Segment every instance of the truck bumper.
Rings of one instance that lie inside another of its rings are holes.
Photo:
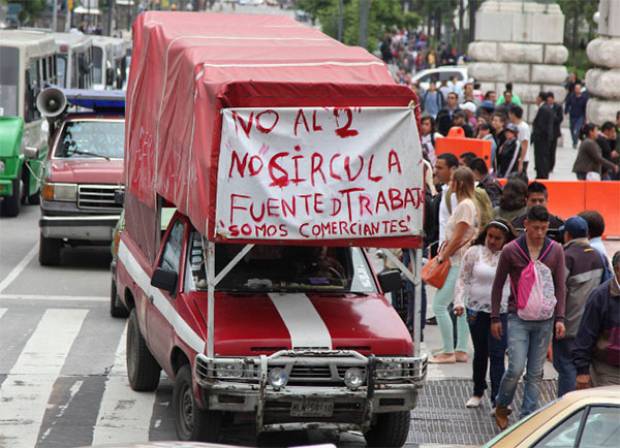
[[[261,362],[261,372],[255,381],[219,380],[209,376],[209,358],[203,355],[198,355],[194,374],[202,404],[206,409],[233,412],[255,413],[258,432],[310,429],[319,427],[324,428],[328,427],[339,430],[357,430],[364,431],[369,428],[376,414],[412,410],[417,404],[418,389],[422,387],[426,374],[427,356],[416,358],[399,358],[407,361],[417,372],[414,378],[396,383],[378,383],[374,380],[372,363],[366,363],[368,379],[364,385],[354,389],[341,384],[319,384],[289,385],[279,388],[273,387],[266,378],[270,362],[265,359]]]
[[[10,180],[4,179],[0,179],[0,197],[5,196],[12,196],[13,194],[13,182]]]
[[[99,216],[42,216],[39,222],[39,226],[43,237],[48,238],[89,241],[96,242],[108,242],[112,240],[113,230],[119,218],[119,215],[101,215]]]

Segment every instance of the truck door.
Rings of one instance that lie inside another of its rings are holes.
[[[174,329],[172,323],[177,319],[174,301],[175,302],[180,285],[182,285],[181,264],[186,228],[184,221],[177,217],[169,226],[164,238],[164,245],[157,266],[177,273],[177,284],[175,293],[171,294],[167,291],[159,289],[154,290],[152,295],[149,299],[146,316],[147,322],[147,340],[152,353],[163,368],[168,364],[170,351],[174,342]]]

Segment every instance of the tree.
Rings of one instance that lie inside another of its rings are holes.
[[[21,5],[21,11],[19,14],[19,20],[22,25],[33,25],[35,21],[41,14],[45,10],[46,6],[46,0],[11,0],[10,3],[14,3]],[[8,3],[10,2],[2,2],[4,3]]]
[[[401,28],[415,29],[420,24],[420,18],[415,12],[404,12],[403,7],[400,0],[370,0],[370,7],[368,15],[368,38],[367,47],[369,51],[374,51],[377,47],[379,40],[386,30],[390,30],[394,27]],[[338,36],[338,0],[301,0],[297,3],[299,8],[309,13],[314,19],[318,19],[323,32],[335,38]],[[344,28],[343,37],[343,42],[350,45],[358,45],[360,36],[360,0],[344,0],[343,21]]]

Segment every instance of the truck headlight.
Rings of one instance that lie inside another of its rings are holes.
[[[5,169],[5,162],[1,160],[0,161],[0,174],[4,173]]]
[[[377,367],[375,371],[377,379],[396,379],[402,377],[403,371],[403,366],[401,363],[393,362],[381,362]]]
[[[226,379],[235,379],[242,378],[244,373],[244,364],[242,360],[231,360],[224,362],[218,362],[215,366],[215,372],[217,378]]]
[[[269,382],[274,389],[278,390],[286,385],[288,381],[288,376],[285,369],[279,367],[275,367],[270,369],[268,374],[268,378]]]
[[[344,382],[347,387],[352,390],[356,390],[358,388],[364,383],[365,375],[361,368],[353,367],[346,370],[344,377]]]
[[[41,190],[41,195],[44,200],[49,201],[60,201],[75,202],[77,197],[77,184],[53,183],[45,183]]]

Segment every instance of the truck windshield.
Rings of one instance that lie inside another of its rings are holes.
[[[90,120],[86,121],[70,121],[66,122],[62,130],[55,152],[54,157],[59,158],[93,158],[122,159],[124,155],[124,122],[119,120]]]
[[[287,246],[271,246],[257,245],[225,276],[216,289],[220,291],[248,293],[257,292],[305,292],[366,294],[376,292],[374,281],[366,259],[360,248],[342,248]],[[192,290],[206,290],[206,281],[204,281],[204,264],[201,256],[197,256],[203,251],[199,235],[195,232],[192,241],[191,256],[188,260],[188,272],[192,271],[192,276],[188,279]],[[221,244],[216,246],[216,274],[222,270],[244,246],[236,244]]]

